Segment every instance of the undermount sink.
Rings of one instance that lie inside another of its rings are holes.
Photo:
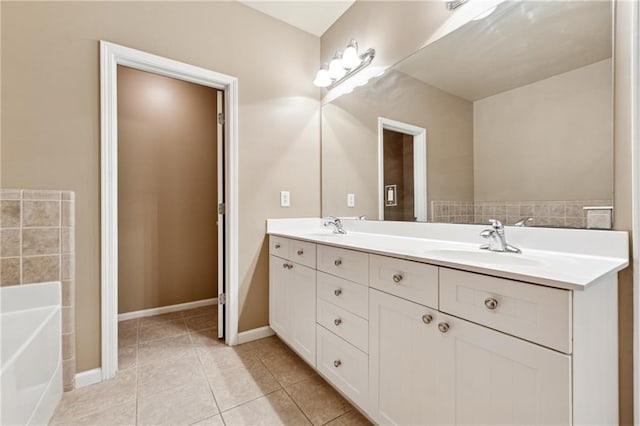
[[[310,232],[305,234],[305,236],[316,238],[314,237],[336,237],[346,235],[344,234],[338,234],[333,232],[329,230],[322,232],[324,231]]]
[[[425,251],[425,255],[431,256],[435,259],[466,262],[476,262],[489,265],[502,266],[542,266],[543,262],[539,260],[524,257],[520,254],[485,251],[479,249],[475,251],[460,249],[434,249]]]

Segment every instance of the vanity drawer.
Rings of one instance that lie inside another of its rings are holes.
[[[370,255],[370,286],[387,293],[436,309],[438,308],[438,267],[422,263],[398,259],[377,255]]]
[[[368,318],[368,287],[346,280],[321,272],[317,272],[317,296],[318,298],[329,302],[363,318]]]
[[[292,261],[311,268],[315,269],[316,265],[316,244],[308,242],[296,240],[289,240],[289,259]]]
[[[324,272],[356,282],[366,285],[368,285],[368,254],[362,252],[321,245],[317,245],[317,269]]]
[[[271,235],[269,238],[269,251],[270,255],[274,255],[279,257],[288,259],[289,255],[289,246],[290,240],[286,238]]]
[[[317,324],[317,368],[330,382],[361,407],[367,407],[368,399],[368,356],[321,326]]]
[[[440,310],[447,313],[463,318],[566,353],[572,353],[572,311],[571,292],[542,286],[445,268],[440,268]]]
[[[317,302],[317,322],[334,333],[364,352],[368,352],[368,321],[357,316],[341,308],[323,300],[319,299]]]

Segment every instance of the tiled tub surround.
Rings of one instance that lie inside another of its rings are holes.
[[[587,221],[588,211],[584,207],[605,206],[612,206],[612,200],[555,201],[455,201],[432,200],[431,205],[431,222],[451,223],[488,223],[489,219],[498,219],[507,225],[511,225],[524,218],[532,217],[533,221],[528,225],[556,227],[611,229],[611,221],[602,220],[591,224]],[[605,215],[610,211],[595,210]]]
[[[74,298],[74,193],[70,191],[0,189],[0,284],[4,286],[57,281],[61,281],[63,380],[65,390],[74,389],[76,366],[75,343]]]

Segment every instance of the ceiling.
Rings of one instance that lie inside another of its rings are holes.
[[[470,22],[452,33],[428,45],[412,56],[396,65],[396,69],[424,82],[467,100],[474,101],[581,67],[612,57],[612,30],[610,1],[523,1],[502,3],[489,17]]]
[[[279,1],[239,0],[241,3],[305,31],[319,37],[327,30],[356,0],[309,0]]]

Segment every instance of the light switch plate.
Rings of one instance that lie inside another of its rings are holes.
[[[288,191],[281,191],[280,194],[280,206],[283,207],[290,207],[290,192]]]
[[[355,194],[351,193],[350,193],[348,194],[347,195],[347,207],[351,208],[355,207]]]

